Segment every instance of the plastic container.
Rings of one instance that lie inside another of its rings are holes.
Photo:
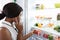
[[[55,3],[55,8],[60,8],[60,3]]]

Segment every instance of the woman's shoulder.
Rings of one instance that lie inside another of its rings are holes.
[[[0,27],[0,33],[4,34],[1,32],[5,32],[10,33],[8,29],[4,27]]]
[[[0,39],[11,39],[11,35],[8,29],[4,27],[0,27]]]

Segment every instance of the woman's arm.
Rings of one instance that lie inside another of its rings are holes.
[[[23,40],[23,33],[22,32],[18,32],[17,39],[18,40]]]
[[[23,35],[23,26],[20,22],[19,24],[19,18],[17,17],[13,20],[15,21],[15,25],[18,30],[18,33],[17,40],[25,40],[34,34],[32,33],[34,32],[31,32],[28,34],[24,36]]]
[[[25,40],[34,34],[32,33],[34,32],[31,32],[29,33],[24,36],[23,35],[23,40]]]
[[[17,39],[18,38],[17,40],[25,40],[34,34],[31,32],[27,34],[24,36],[23,37],[23,32],[19,33],[18,33]]]
[[[18,28],[18,33],[17,40],[25,40],[31,36],[33,35],[33,31],[29,33],[24,36],[23,35],[23,26],[19,24],[16,24],[17,30]]]
[[[17,40],[23,40],[23,26],[19,24],[15,24],[17,29],[18,29],[18,31]]]
[[[0,40],[12,40],[11,35],[8,29],[3,27],[1,28],[0,29]]]

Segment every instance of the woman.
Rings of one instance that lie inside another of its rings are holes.
[[[33,35],[33,31],[28,34],[24,36],[23,35],[22,31],[23,33],[23,27],[19,19],[20,19],[21,13],[23,9],[17,4],[15,3],[9,3],[7,4],[3,7],[2,15],[1,13],[0,15],[0,19],[4,19],[2,18],[6,17],[5,20],[3,20],[1,24],[2,24],[0,28],[0,40],[25,40],[32,35]],[[12,23],[13,24],[14,21],[16,27],[13,27]],[[19,24],[19,22],[20,22],[20,23]]]

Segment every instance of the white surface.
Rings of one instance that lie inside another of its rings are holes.
[[[10,2],[15,2],[12,0],[0,0],[0,10],[2,11],[4,5]]]
[[[23,9],[24,7],[24,0],[17,0],[16,3],[18,3]]]

